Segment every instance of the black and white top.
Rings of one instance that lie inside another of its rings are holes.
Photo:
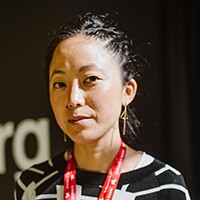
[[[133,171],[122,173],[120,177],[119,183],[113,197],[113,200],[178,200],[191,200],[185,184],[184,179],[180,172],[168,165],[154,158],[148,154],[143,153],[141,160]],[[24,171],[22,173],[16,183],[15,194],[15,200],[64,200],[64,195],[63,177],[67,161],[64,159],[64,153],[62,153],[45,162],[35,165]],[[107,174],[101,173],[83,171],[77,169],[77,200],[96,200],[99,194]]]

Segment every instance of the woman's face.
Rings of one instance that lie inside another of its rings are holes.
[[[50,65],[49,78],[50,102],[57,122],[65,134],[67,134],[74,142],[82,144],[98,140],[106,135],[112,135],[113,131],[119,133],[118,124],[119,115],[120,115],[123,98],[123,87],[121,77],[120,69],[117,63],[103,46],[103,42],[77,35],[69,39],[62,41],[56,48]]]

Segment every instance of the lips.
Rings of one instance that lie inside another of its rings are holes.
[[[72,124],[75,124],[83,122],[86,120],[91,118],[92,117],[85,116],[79,115],[81,116],[74,116],[69,119],[68,122]]]

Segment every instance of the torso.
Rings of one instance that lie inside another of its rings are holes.
[[[175,169],[144,153],[128,151],[127,156],[128,158],[126,166],[127,172],[123,172],[120,177],[119,183],[114,195],[113,200],[131,200],[129,199],[138,200],[149,200],[172,199],[189,200],[189,198],[187,190],[181,174]],[[17,185],[17,200],[25,199],[26,200],[38,199],[42,200],[46,199],[59,200],[63,200],[63,176],[65,169],[66,161],[63,153],[46,162],[34,166],[28,170],[24,171]],[[77,169],[77,200],[96,200],[103,183],[107,174],[106,173],[90,172]],[[130,166],[132,157],[132,153],[137,155],[134,165]],[[24,186],[21,188],[22,182]]]

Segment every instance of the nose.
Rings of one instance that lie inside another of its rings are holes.
[[[69,91],[67,97],[68,95],[68,99],[66,107],[71,109],[74,108],[82,106],[84,103],[84,101],[83,92],[79,86],[80,85],[76,82],[72,84],[70,88],[69,86]]]

